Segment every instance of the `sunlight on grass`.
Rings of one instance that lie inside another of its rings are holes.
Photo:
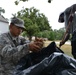
[[[70,56],[72,56],[71,51],[71,45],[64,44],[60,49],[64,51],[64,53]]]

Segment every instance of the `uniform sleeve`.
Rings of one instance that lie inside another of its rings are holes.
[[[29,53],[28,46],[28,44],[19,45],[16,47],[12,47],[12,45],[7,42],[7,41],[0,37],[0,54],[3,58],[8,59],[11,61],[11,60],[15,63],[19,60],[21,60],[19,59]]]

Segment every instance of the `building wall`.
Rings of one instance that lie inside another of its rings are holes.
[[[0,23],[0,34],[3,33],[7,32],[9,29],[9,23],[1,22]]]

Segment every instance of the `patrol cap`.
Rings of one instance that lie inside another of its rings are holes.
[[[12,18],[11,19],[11,23],[14,24],[14,25],[19,27],[25,29],[24,25],[24,21],[19,18],[15,17],[14,17]]]

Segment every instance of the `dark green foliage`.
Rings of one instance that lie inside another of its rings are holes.
[[[61,40],[63,37],[65,30],[65,28],[61,28],[58,30],[54,30],[55,38],[55,40]]]

